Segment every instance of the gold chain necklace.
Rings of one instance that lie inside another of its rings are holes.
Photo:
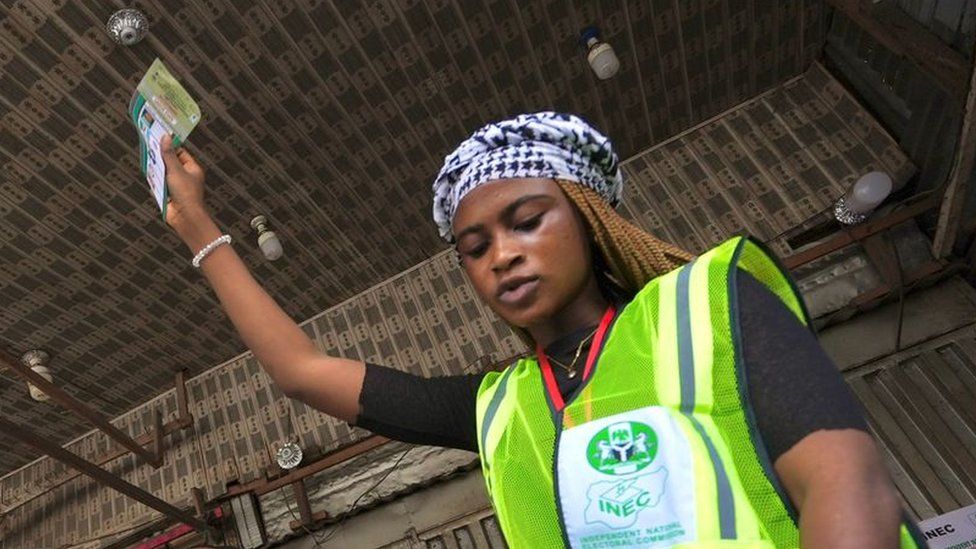
[[[597,328],[594,328],[594,330],[578,344],[574,358],[568,366],[551,356],[547,356],[551,362],[554,362],[566,371],[568,378],[573,379],[577,374],[575,367],[577,362],[580,358],[583,346],[595,335]]]

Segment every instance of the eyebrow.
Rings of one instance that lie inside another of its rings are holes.
[[[525,195],[517,199],[505,207],[501,212],[500,218],[510,218],[518,208],[528,202],[540,199],[552,198],[552,196],[545,194],[533,194],[529,195]],[[484,224],[477,224],[465,228],[458,233],[455,237],[455,241],[460,242],[466,235],[483,230]]]

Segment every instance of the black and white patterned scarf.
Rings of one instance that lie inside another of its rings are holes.
[[[623,183],[618,158],[612,148],[611,141],[585,121],[574,115],[551,112],[538,112],[487,125],[476,131],[445,158],[444,164],[433,185],[433,217],[441,236],[449,242],[453,241],[451,226],[459,204],[466,194],[478,186],[495,180],[518,178],[549,178],[573,181],[594,190],[615,208],[621,199]]]

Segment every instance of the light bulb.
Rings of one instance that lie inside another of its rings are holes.
[[[890,195],[892,188],[892,180],[885,172],[874,171],[861,176],[845,196],[845,201],[848,207],[852,212],[862,214],[870,213]]]
[[[45,364],[49,357],[45,351],[39,350],[30,350],[23,355],[21,359],[23,363],[49,382],[53,382],[53,377],[51,371]],[[40,402],[45,402],[49,400],[49,396],[39,388],[31,383],[27,383],[28,388],[31,398]]]
[[[860,177],[847,193],[837,200],[834,206],[834,216],[840,222],[847,225],[853,225],[863,222],[874,209],[879,205],[890,195],[892,188],[891,178],[886,173],[878,171],[872,171]]]
[[[283,254],[283,248],[281,243],[276,234],[267,227],[268,222],[264,215],[258,215],[251,220],[250,225],[258,234],[258,244],[265,258],[270,261],[274,261],[280,258]]]
[[[589,63],[594,72],[599,79],[604,80],[608,79],[615,75],[619,70],[620,64],[619,60],[613,49],[609,44],[601,42],[595,37],[588,38],[589,51],[587,57]]]
[[[274,261],[280,258],[283,254],[283,249],[281,243],[274,231],[266,230],[259,235],[258,242],[260,248],[264,256],[270,261]]]

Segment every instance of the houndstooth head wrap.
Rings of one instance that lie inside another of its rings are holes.
[[[577,116],[552,112],[538,112],[487,125],[478,130],[445,158],[444,164],[433,185],[433,218],[443,239],[453,241],[451,226],[460,202],[468,192],[485,183],[500,179],[523,178],[550,178],[572,181],[593,189],[615,208],[619,202],[622,192],[622,178],[617,157],[608,138]]]

